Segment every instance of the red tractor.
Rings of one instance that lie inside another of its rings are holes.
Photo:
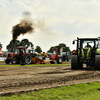
[[[13,54],[11,53],[12,54],[9,53],[6,60],[5,61],[6,64],[9,64],[11,62],[13,64],[22,64],[22,63],[26,64],[30,64],[32,60],[32,58],[30,54],[28,53],[26,53],[26,48],[21,46],[17,47],[16,47]]]
[[[53,64],[56,62],[59,64],[61,64],[63,61],[62,56],[59,56],[57,52],[57,48],[54,48],[52,49],[53,53],[51,57],[50,63]]]

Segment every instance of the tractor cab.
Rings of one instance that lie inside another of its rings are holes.
[[[92,62],[92,59],[94,61],[96,49],[97,49],[97,44],[96,44],[98,40],[97,38],[77,38],[77,40],[73,40],[75,41],[72,43],[76,43],[74,42],[77,41],[77,45],[76,49],[77,47],[75,55],[76,53],[77,55],[80,60],[80,62],[90,62],[90,58]]]
[[[20,47],[16,47],[15,51],[13,52],[16,54],[18,54],[23,53],[21,54],[25,53],[26,53],[26,48],[21,46]]]
[[[100,55],[99,51],[100,53],[100,49],[98,50],[99,45],[100,47],[100,38],[77,38],[77,40],[75,40],[74,39],[73,44],[75,44],[75,41],[77,42],[76,48],[77,48],[75,53],[72,54],[71,65],[71,67],[72,69],[83,68],[83,64],[86,64],[88,68],[88,66],[90,66],[94,67],[96,64],[96,60],[98,55]],[[76,61],[76,66],[75,64]]]

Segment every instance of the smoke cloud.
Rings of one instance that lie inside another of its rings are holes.
[[[33,33],[36,28],[40,29],[43,33],[47,33],[47,30],[51,31],[46,27],[45,21],[44,20],[40,20],[36,19],[34,21],[31,17],[31,13],[27,11],[26,11],[22,13],[22,19],[21,19],[19,24],[16,24],[16,25],[12,27],[12,34],[13,42],[15,45],[15,41],[18,37],[19,36],[22,34],[23,35],[27,33]]]
[[[15,40],[19,37],[18,36],[22,34],[23,35],[27,33],[33,33],[34,28],[33,27],[33,22],[30,16],[31,16],[31,13],[29,12],[23,12],[22,16],[23,18],[20,22],[20,23],[12,27],[12,36],[14,44],[15,44]]]

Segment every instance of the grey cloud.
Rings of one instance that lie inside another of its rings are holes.
[[[32,42],[36,44],[33,45],[39,45],[41,46],[46,49],[45,50],[49,48],[43,46],[44,42],[49,47],[54,44],[54,45],[60,43],[60,42],[64,42],[69,45],[71,46],[72,40],[76,38],[77,36],[81,37],[80,36],[84,37],[85,36],[91,36],[96,37],[98,36],[100,32],[100,27],[99,29],[100,23],[100,4],[99,2],[100,0],[65,0],[30,0],[2,0],[0,3],[1,7],[2,6],[0,10],[0,20],[1,20],[0,24],[0,39],[1,41],[0,42],[5,44],[5,47],[9,41],[10,41],[12,37],[10,32],[12,28],[12,26],[19,22],[20,18],[21,20],[21,15],[24,10],[31,12],[32,14],[33,19],[36,19],[41,20],[41,19],[45,20],[47,26],[45,26],[49,29],[44,28],[46,27],[41,27],[41,30],[43,31],[37,30],[34,32],[37,34],[32,35],[27,39],[31,39],[32,36]],[[7,39],[5,36],[9,37],[7,41],[8,42],[2,40],[1,38],[5,38]],[[33,39],[34,35],[36,37]],[[25,37],[24,35],[23,38]],[[39,44],[40,43],[41,43],[41,45]],[[41,38],[42,36],[42,40]],[[39,41],[38,39],[39,37]]]

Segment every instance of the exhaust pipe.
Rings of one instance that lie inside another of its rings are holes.
[[[16,40],[15,43],[13,39],[13,53],[15,53],[16,44]]]

